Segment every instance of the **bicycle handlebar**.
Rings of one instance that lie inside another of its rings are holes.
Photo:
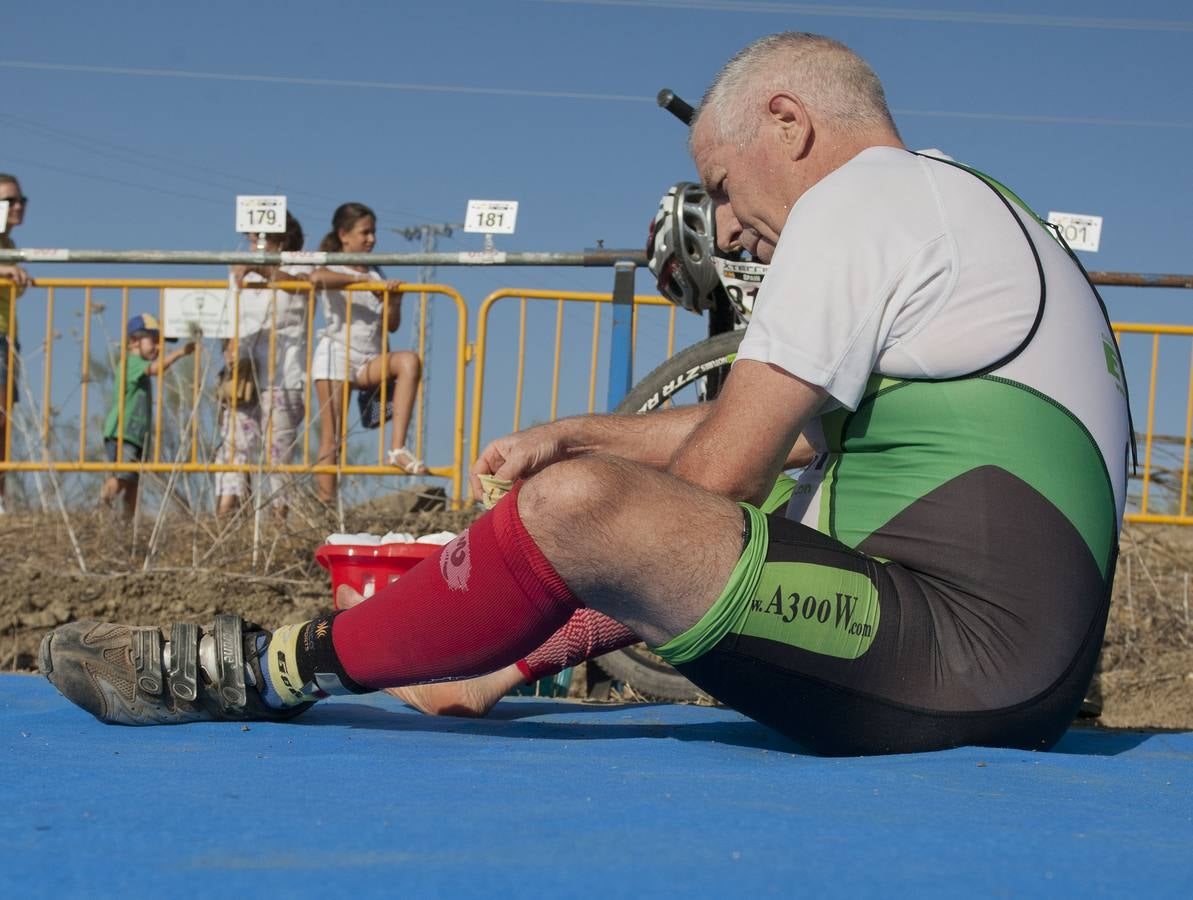
[[[657,95],[657,104],[662,108],[670,112],[686,125],[691,125],[695,112],[693,108],[668,88],[663,88]]]

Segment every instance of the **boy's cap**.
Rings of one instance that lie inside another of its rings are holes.
[[[129,319],[127,329],[127,335],[131,337],[139,333],[148,333],[154,336],[160,337],[160,326],[158,320],[152,314],[139,314]]]
[[[160,339],[161,333],[159,321],[154,315],[146,313],[137,315],[130,318],[127,328],[127,336],[132,337],[141,333],[148,334]],[[178,339],[166,339],[172,343]]]

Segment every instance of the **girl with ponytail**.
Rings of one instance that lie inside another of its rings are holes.
[[[365,265],[331,265],[314,270],[310,278],[320,289],[324,322],[313,356],[311,370],[320,411],[320,434],[319,463],[333,465],[339,462],[343,387],[345,380],[355,389],[372,390],[386,380],[393,380],[390,448],[386,460],[406,475],[426,474],[427,466],[405,445],[421,373],[421,359],[411,351],[384,352],[389,337],[381,333],[383,320],[391,333],[399,328],[401,315],[401,281],[386,280],[378,268]],[[335,210],[331,229],[320,242],[320,251],[339,253],[371,253],[376,242],[376,214],[362,203],[344,203]],[[316,475],[320,498],[329,503],[335,500],[337,486],[335,474]],[[381,282],[385,287],[376,291],[344,290],[350,285],[363,282]]]

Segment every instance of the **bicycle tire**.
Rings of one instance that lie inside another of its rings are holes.
[[[631,687],[634,693],[648,700],[679,702],[708,702],[712,699],[644,645],[640,643],[589,660],[589,664],[595,664],[611,678]]]
[[[735,358],[745,331],[736,330],[712,336],[685,349],[662,363],[635,385],[615,409],[616,413],[646,413],[662,406],[685,388],[705,378],[714,377],[722,380]]]
[[[694,386],[698,402],[713,394],[734,360],[743,335],[743,331],[733,331],[712,336],[689,347],[662,363],[635,385],[618,406],[615,412],[644,414],[660,407],[679,396],[686,399],[685,389]],[[707,701],[709,697],[677,671],[643,645],[638,644],[605,655],[593,660],[607,675],[631,686],[635,692],[649,699],[677,701]],[[704,388],[710,380],[715,386],[711,389]]]

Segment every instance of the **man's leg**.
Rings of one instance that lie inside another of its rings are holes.
[[[552,466],[526,483],[519,506],[529,532],[584,604],[625,625],[650,645],[661,644],[689,628],[712,606],[727,582],[742,552],[743,520],[739,504],[652,469],[618,459],[589,458]]]
[[[592,609],[579,610],[541,646],[519,662],[490,673],[472,678],[386,688],[387,693],[426,714],[471,717],[483,717],[503,697],[516,687],[556,675],[563,670],[596,657],[639,642],[639,637],[624,626]],[[336,608],[348,609],[366,600],[362,594],[342,584],[336,592]]]
[[[324,692],[358,692],[427,681],[482,675],[515,663],[542,645],[583,605],[620,620],[649,642],[662,643],[693,625],[718,597],[741,551],[742,515],[738,505],[650,469],[615,459],[585,458],[554,465],[527,482],[436,555],[359,607],[275,632],[258,650],[266,704],[300,703]],[[52,635],[43,646],[43,667],[56,671]],[[67,689],[61,673],[51,679],[73,699],[87,707]],[[156,713],[168,712],[169,700],[164,697]]]
[[[513,688],[552,676],[569,667],[640,642],[640,637],[620,623],[592,609],[585,608],[579,610],[541,646],[517,663],[479,677],[385,689],[388,693],[426,714],[482,717]],[[781,474],[768,498],[759,508],[763,513],[779,512],[786,505],[795,487],[795,480]],[[364,596],[342,584],[336,595],[336,609],[348,609],[364,601]]]
[[[593,608],[621,622],[650,643],[662,643],[694,624],[718,596],[741,552],[742,515],[738,505],[646,467],[615,459],[586,458],[554,465],[519,487],[442,551],[362,605],[274,637],[273,652],[291,669],[296,659],[304,685],[314,679],[319,689],[337,689],[336,680],[352,691],[482,675],[518,661],[543,644],[581,606]]]

